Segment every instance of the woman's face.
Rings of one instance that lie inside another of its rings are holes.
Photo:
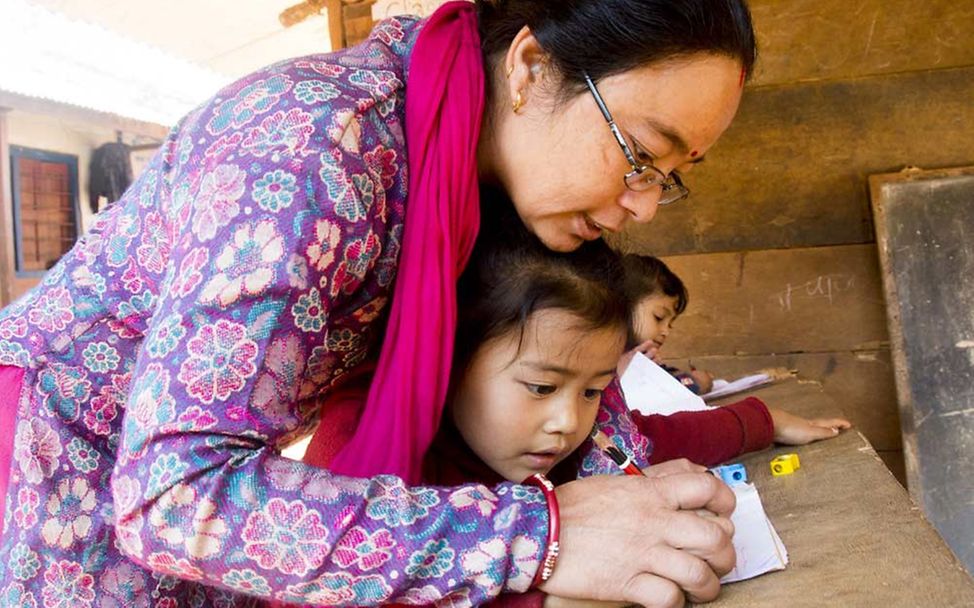
[[[554,98],[557,84],[545,79],[545,68],[531,63],[531,53],[511,54],[507,56],[508,65],[526,64],[523,69],[516,69],[505,83],[512,100],[520,90],[523,104],[516,115],[508,105],[495,124],[493,151],[497,156],[494,175],[511,197],[522,220],[549,248],[559,251],[574,250],[584,241],[599,238],[603,231],[617,232],[630,220],[646,223],[654,217],[661,192],[658,186],[642,193],[626,189],[623,178],[632,168],[612,134],[591,93],[586,91],[563,103]],[[741,98],[741,65],[728,57],[703,54],[642,67],[606,78],[596,83],[607,107],[640,164],[652,164],[664,173],[687,173],[704,155],[731,123]]]

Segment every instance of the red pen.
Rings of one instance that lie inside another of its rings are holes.
[[[626,475],[637,476],[645,476],[641,469],[619,448],[601,431],[593,427],[590,437],[604,454],[610,458]]]

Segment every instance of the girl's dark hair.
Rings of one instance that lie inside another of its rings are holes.
[[[458,283],[458,318],[454,357],[454,373],[463,373],[479,346],[514,329],[522,331],[533,313],[547,309],[565,310],[579,318],[579,329],[587,331],[618,326],[629,334],[631,307],[619,288],[623,278],[620,256],[609,248],[601,239],[586,243],[571,253],[552,252],[526,229],[514,211],[511,201],[497,190],[484,188],[481,192],[483,215],[479,237],[467,267]]]
[[[497,55],[506,51],[517,32],[526,24],[549,56],[549,62],[563,78],[562,94],[568,96],[585,89],[583,73],[587,72],[595,81],[645,65],[702,53],[726,56],[739,61],[748,77],[752,72],[757,52],[750,13],[745,0],[477,0],[483,52],[489,67]]]
[[[635,307],[643,299],[650,296],[661,294],[676,298],[675,314],[679,315],[684,312],[688,304],[688,292],[683,282],[666,264],[656,257],[628,254],[622,257],[622,264],[624,271],[623,289],[629,302]]]

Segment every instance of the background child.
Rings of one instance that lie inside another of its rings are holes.
[[[710,372],[694,369],[683,371],[659,362],[659,352],[668,337],[676,318],[684,312],[688,304],[689,296],[685,286],[681,279],[655,256],[623,255],[622,262],[625,276],[623,285],[627,297],[634,303],[633,314],[634,331],[640,342],[635,350],[647,355],[675,377],[694,394],[705,394],[712,389],[714,377]]]
[[[646,416],[634,411],[633,416],[638,427],[653,443],[651,462],[662,462],[678,458],[687,458],[698,464],[712,466],[736,457],[743,453],[768,447],[772,442],[799,445],[836,436],[840,430],[852,426],[845,418],[806,419],[766,405],[755,396],[742,401],[710,411],[681,413],[670,416]],[[635,352],[642,352],[655,360],[672,330],[674,321],[687,308],[688,294],[683,282],[658,257],[631,255],[623,256],[625,298],[633,305],[633,325],[637,346],[628,352],[619,365],[623,369]],[[700,384],[701,392],[707,392],[713,379],[709,373],[693,370],[693,381]]]

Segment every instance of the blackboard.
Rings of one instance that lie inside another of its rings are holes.
[[[911,495],[969,571],[974,572],[974,167],[933,171],[909,170],[896,174],[870,176],[871,197],[888,311],[908,484]]]

